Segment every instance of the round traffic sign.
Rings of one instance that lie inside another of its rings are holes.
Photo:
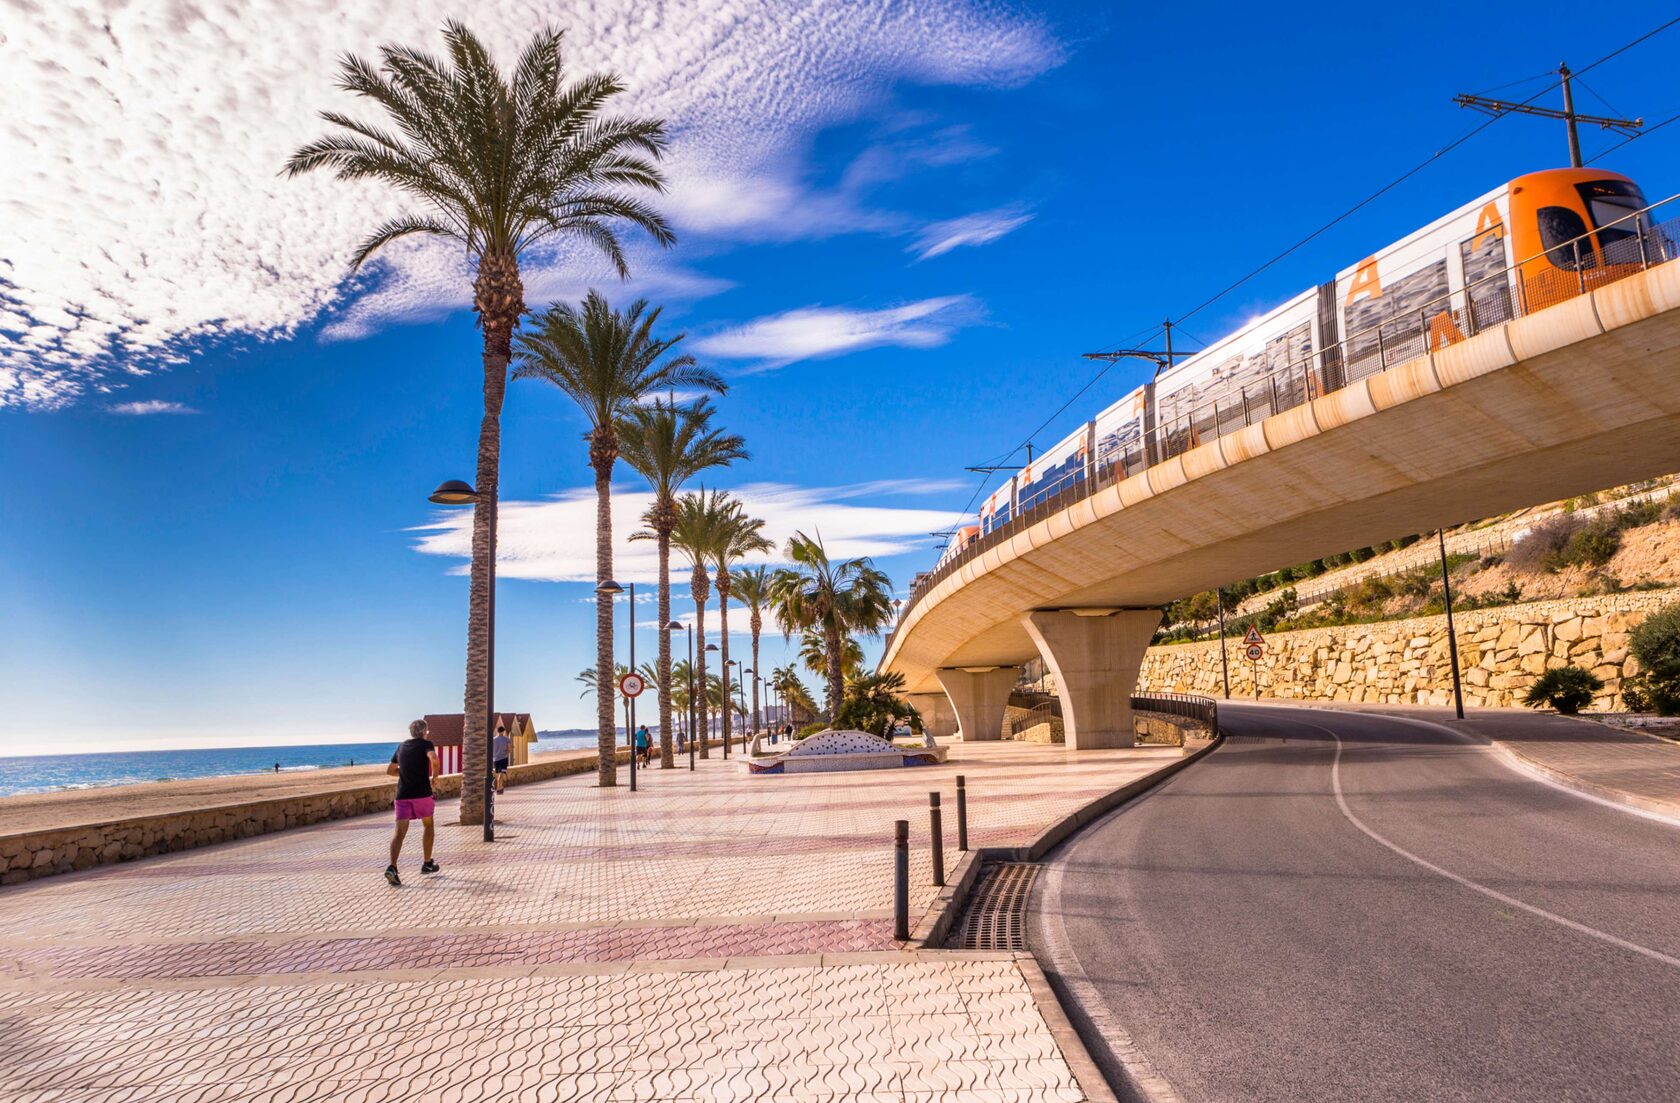
[[[643,677],[635,672],[630,672],[622,676],[619,684],[623,697],[634,698],[640,695],[646,687]]]
[[[1264,651],[1264,647],[1259,644],[1249,644],[1245,649],[1247,658],[1252,661],[1258,661],[1263,657]]]

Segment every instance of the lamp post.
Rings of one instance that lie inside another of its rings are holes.
[[[637,772],[637,752],[634,733],[636,704],[635,697],[625,696],[625,713],[627,742],[630,752],[630,792],[636,792],[638,787]],[[628,645],[629,653],[628,671],[635,673],[634,610],[635,587],[633,581],[628,585],[629,607]],[[612,596],[625,592],[626,588],[609,579],[596,586],[596,593]]]
[[[485,680],[486,702],[483,795],[483,839],[488,842],[494,840],[493,798],[494,794],[493,750],[493,733],[495,725],[494,696],[496,569],[497,539],[497,501],[493,496],[486,501],[489,510],[488,533],[488,578],[486,668]],[[459,506],[478,504],[481,497],[472,486],[460,480],[445,480],[427,499],[436,505]]]
[[[755,736],[760,731],[758,705],[762,680],[755,669],[743,669],[743,675],[751,675],[754,683],[754,692],[753,696],[754,706],[752,716],[752,731]],[[743,711],[744,709],[744,688],[743,684]]]
[[[724,748],[724,757],[728,758],[730,751],[730,737],[733,726],[727,715],[735,710],[736,699],[735,695],[731,693],[733,678],[729,673],[729,667],[735,667],[739,671],[743,664],[740,660],[733,659],[726,662],[722,689],[723,707],[726,714],[724,728],[725,733]]]
[[[691,773],[695,768],[695,750],[694,727],[695,708],[693,675],[694,669],[694,652],[692,627],[673,620],[666,627],[667,631],[685,630],[687,634],[688,669],[687,678],[687,715],[685,720]]]
[[[703,684],[699,688],[707,708],[702,710],[706,720],[706,737],[709,743],[714,716],[709,709],[709,688]],[[716,644],[708,643],[702,648],[703,653],[715,653],[720,650]],[[724,671],[722,680],[727,680],[727,671]],[[728,755],[727,745],[724,749],[724,757]]]

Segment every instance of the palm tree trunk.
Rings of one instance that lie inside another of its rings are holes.
[[[614,714],[615,688],[610,674],[597,680],[598,762],[598,785],[602,787],[616,786],[616,720]],[[612,578],[612,538],[610,492],[611,460],[594,466],[597,498],[597,531],[596,550],[598,586]],[[597,593],[597,671],[614,671],[614,618],[613,595]]]
[[[729,747],[731,735],[731,721],[733,696],[729,682],[730,676],[729,669],[728,596],[727,575],[720,572],[718,590],[720,614],[721,713],[722,721],[721,728],[724,747]]]
[[[463,780],[459,822],[464,825],[482,825],[485,814],[482,783],[487,759],[487,713],[490,706],[489,695],[490,636],[489,631],[491,524],[499,497],[500,412],[503,406],[511,352],[511,331],[485,329],[483,360],[483,413],[478,445],[476,480],[478,500],[474,508],[470,568],[468,642],[464,704]]]
[[[761,628],[761,620],[759,612],[755,606],[751,619],[751,643],[752,669],[756,672],[760,672],[759,644]],[[760,703],[760,683],[762,675],[754,680],[753,687],[752,707],[754,720],[758,720]]]
[[[836,723],[838,711],[842,700],[843,688],[842,661],[839,627],[831,622],[824,627],[825,640],[828,692],[829,723],[831,727]]]
[[[670,529],[661,525],[657,530],[657,542],[659,566],[658,601],[659,641],[656,673],[659,698],[660,747],[661,765],[663,769],[673,768],[674,762],[672,730],[673,716],[671,674],[671,634],[668,627],[671,623],[670,564]]]
[[[699,739],[699,753],[701,758],[709,758],[709,694],[706,677],[704,613],[706,605],[707,593],[703,568],[696,566],[691,577],[691,588],[696,607],[696,675],[697,713],[696,732],[690,733],[690,737]]]

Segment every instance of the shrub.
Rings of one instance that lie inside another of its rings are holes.
[[[1598,676],[1583,668],[1571,664],[1546,671],[1530,687],[1524,697],[1525,703],[1532,707],[1550,706],[1563,715],[1575,715],[1583,705],[1591,703],[1595,694],[1603,688],[1604,683]]]
[[[1587,523],[1573,534],[1559,557],[1559,565],[1602,566],[1608,563],[1620,548],[1621,538],[1620,516],[1604,516]]]
[[[1514,569],[1528,573],[1538,573],[1542,571],[1555,571],[1562,562],[1562,556],[1576,535],[1587,526],[1585,521],[1570,514],[1560,514],[1538,524],[1526,535],[1512,546],[1505,559]]]
[[[1653,499],[1627,504],[1619,512],[1617,518],[1618,527],[1624,529],[1640,527],[1654,523],[1662,518],[1664,511],[1663,504]]]
[[[1680,603],[1668,605],[1647,616],[1630,634],[1628,644],[1630,654],[1638,661],[1642,670],[1639,687],[1651,705],[1662,715],[1672,715],[1680,711]]]
[[[802,739],[827,729],[828,725],[823,722],[817,722],[807,725],[799,729],[795,734],[795,739]]]

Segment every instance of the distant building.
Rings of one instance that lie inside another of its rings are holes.
[[[437,746],[442,775],[462,773],[464,730],[464,718],[462,713],[447,714],[428,714],[424,718],[429,730],[428,738]],[[498,721],[508,729],[510,766],[528,764],[531,749],[537,741],[537,732],[530,714],[522,713],[498,714]]]

